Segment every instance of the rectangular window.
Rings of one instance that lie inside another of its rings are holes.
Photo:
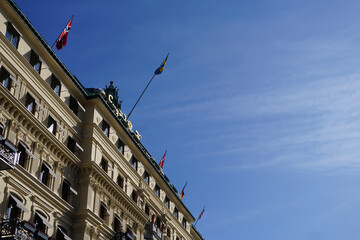
[[[36,105],[35,100],[28,92],[26,95],[25,107],[29,110],[28,111],[34,114],[35,112],[35,107]]]
[[[124,155],[124,152],[125,144],[121,141],[120,137],[117,142],[117,146],[119,151]]]
[[[134,157],[132,157],[130,163],[135,170],[137,170],[138,166],[138,160]]]
[[[137,202],[138,196],[137,192],[134,190],[133,191],[131,195],[132,200],[135,202]]]
[[[36,51],[31,50],[30,63],[32,65],[36,72],[38,72],[40,75],[41,67],[42,64],[39,57],[35,52]]]
[[[53,75],[52,76],[51,83],[51,87],[58,96],[60,96],[61,90],[61,84],[59,80]]]
[[[11,86],[11,78],[9,72],[3,67],[1,67],[0,74],[0,80],[3,86],[9,90]]]
[[[15,48],[18,48],[19,38],[20,40],[20,35],[10,22],[8,22],[7,25],[6,37],[11,43]]]
[[[107,221],[107,217],[111,214],[110,213],[105,204],[101,202],[100,208],[99,217],[104,220]]]
[[[165,197],[165,198],[164,202],[166,207],[169,208],[170,206],[170,201],[168,197]]]
[[[28,164],[29,158],[28,154],[27,153],[28,151],[26,147],[21,143],[20,142],[18,146],[18,150],[17,154],[18,160],[17,160],[19,165],[26,169]]]
[[[0,123],[0,135],[4,135],[4,125]]]
[[[100,167],[107,173],[108,169],[108,162],[104,159],[102,159],[100,163]]]
[[[75,114],[76,116],[78,113],[78,108],[79,108],[77,100],[72,96],[70,96],[69,106],[70,108]]]
[[[61,192],[62,199],[66,201],[67,202],[71,201],[70,200],[71,193],[70,189],[70,185],[68,181],[64,179],[62,187],[62,194]]]
[[[50,187],[51,182],[51,178],[52,176],[54,177],[55,175],[51,168],[47,165],[48,164],[43,163],[41,169],[40,176],[40,180],[42,183],[48,187]]]
[[[179,217],[178,212],[178,211],[176,207],[174,209],[173,215],[174,213],[175,218],[178,219],[178,215]]]
[[[143,178],[146,183],[149,184],[150,176],[147,171],[144,171]]]
[[[102,122],[102,130],[107,137],[109,137],[110,129],[110,127],[108,123],[104,120]]]
[[[50,116],[48,116],[47,127],[47,128],[51,133],[55,134],[56,132],[56,126],[57,124],[55,120]]]
[[[150,209],[148,205],[145,205],[145,213],[148,215],[150,215]]]
[[[68,136],[68,139],[67,146],[70,151],[74,153],[75,151],[76,145],[76,141],[70,136]]]
[[[183,218],[182,223],[183,227],[186,228],[187,224],[187,222],[185,218]]]
[[[160,197],[160,188],[156,183],[154,190],[156,195]]]
[[[117,183],[123,190],[124,186],[124,179],[119,175],[117,179]]]
[[[121,232],[121,222],[119,217],[117,216],[115,216],[114,219],[114,225],[113,225],[115,233],[116,232]]]

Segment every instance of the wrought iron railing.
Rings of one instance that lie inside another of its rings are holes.
[[[4,140],[2,136],[0,136],[0,170],[4,170],[14,168],[14,162],[17,149],[16,148],[11,142],[5,139]]]
[[[164,236],[163,232],[157,227],[155,223],[149,222],[145,225],[146,234],[145,235],[145,239],[152,240],[163,240],[163,236]]]
[[[52,239],[46,234],[37,229],[36,228],[35,226],[30,223],[26,221],[21,220],[21,219],[14,218],[12,219],[4,219],[1,221],[0,230],[0,238],[3,239],[25,240],[45,240]]]

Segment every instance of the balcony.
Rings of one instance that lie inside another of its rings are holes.
[[[5,219],[1,221],[0,238],[6,240],[44,240],[53,239],[44,233],[36,229],[36,227],[30,223],[26,221],[24,221],[20,219]]]
[[[163,234],[161,230],[154,224],[156,223],[148,222],[145,226],[146,233],[144,238],[148,240],[163,240]]]
[[[14,167],[14,163],[15,155],[17,151],[17,149],[11,142],[6,139],[5,140],[1,134],[0,137],[0,170],[4,170],[13,169]]]

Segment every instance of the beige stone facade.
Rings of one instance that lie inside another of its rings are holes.
[[[191,224],[196,220],[179,198],[176,190],[141,143],[139,134],[131,129],[131,123],[127,121],[114,97],[117,93],[111,82],[107,93],[98,89],[86,89],[67,69],[33,27],[13,1],[9,0],[0,0],[0,134],[0,198],[1,238],[8,239],[87,239],[126,239],[198,240],[203,239]]]

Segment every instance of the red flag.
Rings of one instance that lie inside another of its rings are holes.
[[[159,164],[159,166],[162,170],[163,168],[163,167],[166,155],[167,151],[165,151],[164,155],[161,160]]]
[[[198,218],[198,220],[200,220],[204,213],[205,209],[205,207],[204,207]]]
[[[180,198],[182,201],[184,194],[184,190],[187,184],[187,181],[186,183],[182,190],[180,194]]]
[[[59,38],[56,43],[56,47],[59,51],[61,49],[66,45],[67,41],[67,36],[69,31],[70,31],[73,18],[71,18],[69,22],[64,29],[60,35]]]

